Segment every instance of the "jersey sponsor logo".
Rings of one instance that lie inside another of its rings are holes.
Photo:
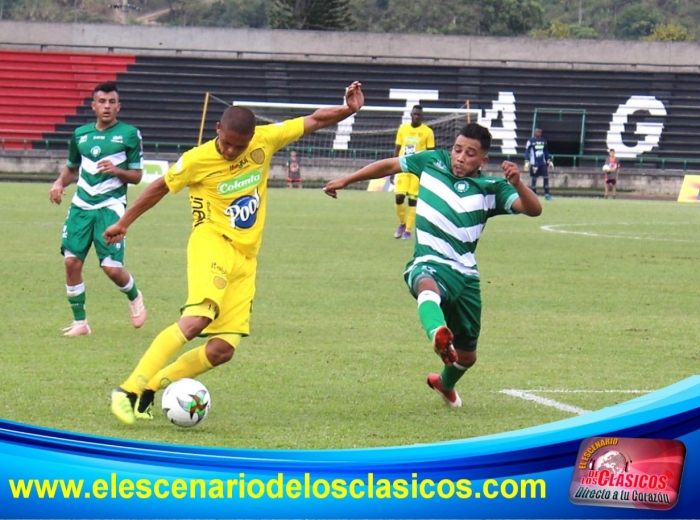
[[[119,135],[116,135],[111,138],[111,142],[114,143],[123,143],[123,136]]]
[[[227,284],[227,280],[224,278],[220,276],[215,276],[213,279],[213,284],[217,289],[221,290],[225,288]]]
[[[256,170],[230,180],[222,182],[217,186],[217,190],[220,195],[234,195],[240,192],[245,191],[258,186],[262,179],[262,171]]]
[[[436,160],[434,164],[435,167],[442,170],[446,170],[447,169],[444,163],[440,160]]]
[[[93,140],[104,140],[105,138],[105,136],[103,135],[93,135]]]
[[[90,151],[91,155],[94,157],[98,157],[101,153],[101,148],[98,146],[93,146]]]
[[[247,165],[249,161],[248,162],[248,158],[244,158],[239,161],[229,165],[229,171],[232,171],[237,169],[241,169]]]
[[[416,153],[416,150],[414,145],[405,145],[403,152],[403,156],[408,156],[412,155]]]
[[[88,137],[87,135],[84,135],[80,137],[78,141],[79,145],[81,143],[85,143],[87,141]]]
[[[246,195],[235,200],[231,204],[224,212],[230,219],[230,224],[233,229],[249,229],[254,226],[257,220],[258,212],[260,205],[260,197],[257,188],[253,195]]]
[[[263,164],[264,161],[266,156],[264,150],[261,148],[260,148],[253,150],[251,153],[251,158],[255,163],[259,165]]]
[[[466,181],[459,181],[454,184],[454,188],[456,192],[460,193],[464,193],[468,191],[469,189],[469,183]]]

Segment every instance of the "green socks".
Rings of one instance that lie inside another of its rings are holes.
[[[439,295],[432,291],[422,291],[417,298],[419,319],[429,339],[433,340],[433,332],[441,326],[445,325],[445,319],[444,314],[440,306],[441,299]]]
[[[85,286],[84,282],[74,286],[66,286],[67,296],[75,321],[82,321],[86,319],[85,300],[86,302]]]
[[[466,373],[467,369],[456,364],[449,366],[445,365],[441,373],[441,380],[444,390],[449,391],[453,389],[461,377]]]
[[[120,291],[126,294],[129,300],[132,301],[136,299],[138,295],[138,291],[134,281],[133,277],[130,276],[128,283],[123,287],[119,287]]]

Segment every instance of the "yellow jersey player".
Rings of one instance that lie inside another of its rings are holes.
[[[250,311],[255,292],[256,258],[260,247],[266,214],[267,183],[271,159],[275,153],[305,135],[335,124],[357,112],[365,102],[359,81],[346,88],[345,105],[318,109],[313,114],[270,125],[256,126],[256,117],[248,108],[228,107],[217,124],[217,138],[184,153],[162,178],[152,183],[118,221],[104,232],[107,243],[121,241],[132,223],[169,193],[175,193],[188,186],[193,226],[187,249],[188,296],[178,321],[165,329],[155,338],[129,377],[111,393],[111,411],[122,423],[133,424],[136,418],[152,419],[151,408],[156,391],[181,378],[193,378],[231,359],[242,337],[249,334]],[[186,352],[168,366],[163,365],[188,342],[199,335],[208,337],[204,344]]]
[[[395,238],[409,240],[414,226],[419,186],[418,178],[414,175],[402,172],[395,176],[395,205],[400,224],[394,235]],[[423,115],[423,107],[415,104],[411,112],[411,122],[402,124],[397,131],[395,157],[409,156],[421,151],[435,149],[434,133],[431,128],[422,123]]]

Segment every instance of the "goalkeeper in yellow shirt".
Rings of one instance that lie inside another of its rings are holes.
[[[397,215],[399,219],[399,225],[393,238],[409,240],[415,223],[416,209],[419,187],[419,178],[413,174],[401,172],[394,177],[395,193],[395,206]],[[431,128],[422,123],[423,115],[423,109],[421,105],[416,105],[412,107],[410,123],[404,123],[398,129],[395,142],[396,146],[395,157],[409,156],[421,151],[435,149],[435,143],[434,134]]]
[[[237,106],[227,108],[216,126],[218,137],[184,153],[165,175],[148,186],[120,219],[103,233],[107,243],[121,242],[129,226],[141,215],[154,206],[168,193],[176,193],[188,186],[193,226],[187,249],[188,296],[178,321],[165,329],[155,338],[129,377],[111,393],[111,411],[122,423],[133,424],[136,418],[150,419],[155,392],[182,378],[193,378],[231,359],[242,337],[248,335],[250,312],[255,293],[256,259],[260,247],[266,214],[267,182],[271,159],[275,153],[303,136],[337,123],[356,113],[365,104],[360,82],[354,82],[346,89],[344,106],[320,108],[310,115],[270,125],[256,126],[256,117],[249,109]],[[165,365],[185,344],[197,336],[206,336],[206,343],[186,352],[169,365]]]

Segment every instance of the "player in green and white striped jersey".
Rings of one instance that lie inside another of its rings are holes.
[[[487,163],[492,138],[488,129],[471,122],[462,128],[451,150],[424,151],[413,155],[386,159],[375,162],[348,176],[329,182],[323,191],[335,198],[338,190],[358,181],[380,178],[400,172],[409,172],[420,177],[416,225],[416,239],[413,258],[407,265],[404,277],[411,293],[417,299],[419,320],[444,364],[442,374],[430,373],[426,382],[451,406],[460,407],[462,402],[454,388],[456,383],[476,361],[476,350],[481,324],[481,301],[479,275],[474,252],[487,220],[495,215],[520,213],[530,216],[540,216],[542,208],[536,195],[521,180],[519,168],[515,163],[504,161],[501,166],[505,178],[485,176],[480,171]]]
[[[142,141],[139,129],[117,120],[120,104],[116,83],[106,82],[96,86],[93,92],[92,108],[96,115],[96,122],[76,128],[69,143],[69,156],[66,164],[50,191],[50,201],[61,204],[67,186],[77,180],[77,189],[72,199],[63,228],[61,250],[65,261],[67,297],[73,312],[74,321],[64,329],[64,335],[69,337],[90,334],[85,308],[86,295],[82,272],[85,259],[93,243],[101,266],[106,274],[128,298],[132,324],[137,328],[142,326],[146,318],[146,313],[141,292],[137,289],[132,276],[123,266],[125,245],[123,241],[116,244],[107,244],[102,235],[105,229],[115,222],[124,214],[127,202],[127,184],[138,184],[142,177]]]

